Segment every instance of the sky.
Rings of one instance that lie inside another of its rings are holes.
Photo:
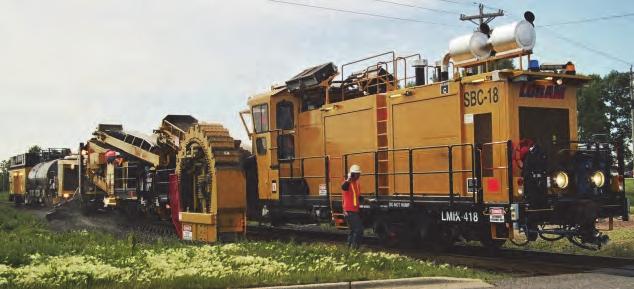
[[[268,90],[272,84],[282,83],[305,68],[330,61],[340,64],[386,51],[395,51],[400,55],[420,53],[431,62],[438,61],[447,50],[450,39],[473,31],[474,25],[458,21],[458,13],[474,14],[478,7],[468,0],[391,0],[399,3],[430,8],[434,11],[396,5],[376,0],[286,0],[291,2],[414,20],[407,21],[297,6],[263,0],[214,1],[210,0],[103,0],[97,1],[75,0],[0,0],[0,156],[0,160],[24,152],[32,145],[76,148],[79,142],[87,141],[99,123],[121,123],[128,129],[151,133],[166,114],[190,114],[202,121],[223,123],[237,139],[248,139],[237,114],[245,108],[248,96]],[[633,41],[634,17],[629,17],[544,28],[540,25],[634,12],[634,1],[551,1],[508,0],[504,1],[483,1],[486,6],[504,9],[508,16],[497,18],[491,23],[492,27],[517,20],[528,9],[536,14],[537,38],[534,57],[543,62],[575,61],[578,72],[604,74],[612,70],[626,71],[634,60]],[[584,49],[580,45],[615,56],[618,60]]]

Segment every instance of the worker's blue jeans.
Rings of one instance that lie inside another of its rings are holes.
[[[363,237],[363,232],[364,230],[362,221],[359,213],[355,212],[346,212],[346,221],[349,229],[348,240],[348,247],[355,249],[358,249],[361,241]]]

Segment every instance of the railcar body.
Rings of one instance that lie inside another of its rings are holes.
[[[58,203],[64,199],[68,199],[75,192],[77,185],[78,174],[74,167],[78,164],[76,158],[70,155],[70,149],[47,149],[39,152],[28,153],[15,156],[10,159],[10,167],[9,171],[10,179],[10,199],[17,204],[36,205],[41,205],[50,206]]]
[[[257,189],[250,192],[249,200],[257,200],[259,215],[277,221],[307,219],[333,222],[340,227],[344,227],[339,188],[351,163],[362,166],[361,186],[364,199],[361,212],[366,223],[386,243],[409,239],[439,243],[450,243],[461,237],[497,247],[506,240],[517,241],[521,232],[530,242],[540,236],[547,239],[568,237],[575,244],[588,248],[598,248],[608,239],[595,228],[596,218],[628,218],[628,201],[624,196],[622,153],[615,158],[611,153],[620,150],[612,145],[595,140],[577,140],[576,92],[590,78],[576,74],[571,62],[554,69],[539,66],[531,56],[536,36],[531,22],[521,21],[498,28],[484,41],[456,41],[442,60],[433,67],[418,55],[399,57],[390,52],[343,65],[340,69],[330,63],[309,68],[268,92],[251,97],[248,101],[249,109],[239,113],[251,137],[257,178]],[[496,60],[517,58],[520,69],[495,69]],[[348,75],[343,72],[362,62],[372,64]]]

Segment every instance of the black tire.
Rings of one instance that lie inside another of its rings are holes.
[[[497,251],[506,243],[506,239],[493,239],[491,235],[490,229],[486,230],[487,229],[483,230],[480,237],[480,241],[481,245],[491,251]]]
[[[432,252],[442,253],[447,251],[455,245],[455,237],[454,233],[450,227],[445,226],[441,226],[438,224],[433,225],[435,226],[431,226],[431,232],[430,237],[426,243],[427,247],[426,248]]]
[[[398,245],[398,240],[396,231],[394,230],[394,226],[391,225],[386,218],[378,218],[373,225],[373,232],[377,237],[381,245],[387,247],[394,247]]]

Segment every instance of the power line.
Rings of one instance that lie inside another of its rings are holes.
[[[435,0],[441,2],[456,4],[461,5],[466,5],[470,6],[472,5],[476,5],[478,4],[477,2],[469,1],[465,1],[447,0]]]
[[[283,4],[305,7],[316,9],[346,13],[358,15],[368,16],[386,19],[396,20],[410,22],[423,23],[427,24],[444,26],[453,27],[458,27],[457,25],[453,25],[417,19],[405,18],[384,15],[365,12],[326,7],[301,3],[284,1],[280,0],[269,0],[267,1]]]
[[[551,29],[546,26],[536,26],[536,28],[542,28],[546,31],[551,33],[555,37],[559,39],[586,50],[602,56],[609,59],[629,65],[632,65],[632,62],[619,57],[613,55],[604,51],[597,49],[578,41],[567,37],[560,34]],[[511,16],[517,19],[519,17],[513,13],[512,13],[505,9],[507,15]],[[501,9],[494,7],[485,5],[485,7],[492,9]]]
[[[542,25],[539,26],[541,27],[545,27],[556,26],[573,24],[584,23],[592,22],[609,20],[618,18],[622,18],[634,16],[634,13],[626,13],[624,14],[612,15],[593,18],[589,18],[577,20],[567,21],[565,22],[553,23]]]
[[[383,0],[373,0],[371,1],[379,2],[400,6],[419,9],[434,12],[449,14],[456,15],[460,15],[460,13],[456,11],[444,10],[442,9],[430,8],[417,5],[402,3],[393,1]]]
[[[587,50],[603,56],[612,60],[623,63],[628,65],[632,65],[632,62],[626,60],[603,51],[596,49],[578,41],[572,39],[564,36],[556,32],[551,29],[543,26],[539,28],[543,28],[551,33],[555,37],[568,42],[572,44]]]

